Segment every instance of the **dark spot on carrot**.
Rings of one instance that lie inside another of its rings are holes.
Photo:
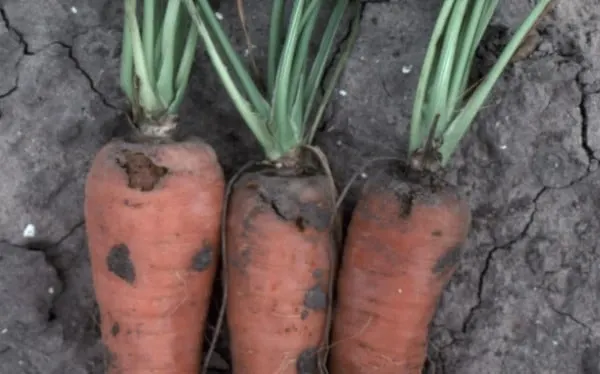
[[[117,163],[124,169],[128,176],[129,180],[128,188],[137,189],[145,192],[153,190],[162,177],[163,177],[167,174],[168,170],[167,168],[159,166],[153,163],[152,160],[142,153],[138,152],[132,152],[127,150],[122,152],[124,160],[122,159],[117,159]]]
[[[302,320],[306,320],[308,318],[309,312],[307,309],[303,309],[303,310],[300,315],[301,319]]]
[[[144,204],[142,203],[138,203],[130,201],[132,200],[126,199],[124,201],[124,205],[133,208],[139,208],[143,206]]]
[[[317,348],[311,347],[301,352],[297,359],[296,363],[297,373],[300,374],[312,374],[317,373],[318,367],[317,352]]]
[[[300,232],[304,232],[305,230],[305,226],[304,221],[302,217],[297,217],[296,221],[295,223]]]
[[[119,334],[120,330],[120,327],[118,322],[116,322],[112,325],[111,332],[112,336],[115,337]]]
[[[315,202],[307,201],[303,201],[298,191],[290,186],[290,178],[273,177],[261,179],[261,187],[258,192],[258,194],[262,201],[281,219],[288,222],[293,222],[301,232],[310,227],[320,231],[328,229],[333,212],[331,206],[323,206]]]
[[[309,309],[316,310],[324,310],[327,306],[327,296],[325,292],[321,288],[319,285],[316,285],[310,289],[305,293],[304,302],[304,306]]]
[[[312,274],[313,278],[317,279],[318,280],[322,278],[323,274],[323,270],[321,269],[315,269]]]
[[[439,275],[443,274],[449,269],[455,266],[458,262],[460,258],[461,250],[461,246],[457,245],[447,252],[441,257],[438,260],[432,270],[433,274]]]
[[[241,271],[241,272],[245,272],[246,267],[250,263],[251,259],[251,248],[246,248],[241,251],[239,255],[232,258],[231,260],[232,266]]]
[[[432,232],[432,236],[437,237],[441,237],[443,234],[441,230],[436,230]]]
[[[124,244],[120,244],[111,248],[106,259],[108,270],[117,276],[130,284],[134,283],[136,277],[134,265],[130,257],[130,249]]]
[[[203,247],[193,256],[192,261],[192,269],[198,272],[201,272],[209,268],[213,261],[213,251],[212,247],[209,242],[205,242]]]

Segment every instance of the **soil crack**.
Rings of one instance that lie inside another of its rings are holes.
[[[493,261],[493,258],[496,252],[500,250],[507,250],[520,241],[527,237],[529,229],[534,221],[537,210],[537,203],[541,196],[547,191],[553,189],[548,187],[543,187],[532,200],[533,205],[533,209],[522,231],[512,239],[501,245],[495,245],[487,254],[483,268],[480,274],[477,290],[477,301],[475,305],[471,307],[468,314],[463,323],[461,331],[462,333],[466,333],[476,313],[480,308],[482,303],[483,293],[487,275]]]
[[[553,306],[552,304],[548,303],[549,308],[554,312],[559,315],[564,317],[590,332],[593,332],[593,329],[588,325],[571,314],[567,312],[558,309]]]
[[[50,44],[58,45],[66,49],[68,54],[69,59],[73,61],[75,67],[83,76],[87,81],[90,88],[93,92],[99,96],[103,104],[108,107],[116,111],[120,111],[115,105],[111,104],[107,98],[96,88],[95,83],[91,76],[81,65],[79,61],[75,56],[73,50],[73,46],[61,41],[56,41]],[[78,37],[77,35],[75,39]]]
[[[579,72],[576,77],[576,82],[579,89],[581,93],[581,100],[579,104],[579,108],[581,115],[582,119],[581,126],[581,130],[582,146],[589,159],[588,168],[588,175],[591,171],[592,163],[593,160],[598,160],[595,155],[593,150],[590,146],[588,140],[588,119],[589,119],[585,103],[588,96],[584,88],[584,84],[582,78],[582,72]]]
[[[23,46],[23,51],[25,55],[32,55],[34,54],[30,49],[29,45],[25,39],[24,34],[14,27],[9,20],[8,16],[4,8],[0,6],[0,18],[4,23],[7,29],[15,35],[16,35],[19,44]]]

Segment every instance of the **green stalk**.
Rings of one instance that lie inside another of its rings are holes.
[[[290,93],[288,89],[290,84],[291,72],[292,66],[294,59],[298,40],[300,32],[300,26],[304,4],[304,0],[296,0],[294,3],[288,34],[282,53],[282,57],[279,64],[275,87],[273,102],[275,123],[283,124],[277,128],[279,130],[277,134],[280,143],[287,143],[289,138],[293,132],[298,130],[291,128],[294,124],[288,123],[287,120],[290,110],[289,101],[288,97]]]
[[[331,95],[326,95],[315,114],[312,109],[325,70],[328,64],[337,29],[350,0],[336,0],[335,8],[327,24],[326,32],[321,38],[321,45],[309,73],[309,47],[318,18],[318,12],[321,8],[324,0],[295,0],[287,29],[284,24],[285,0],[273,0],[269,36],[269,46],[265,96],[256,93],[256,86],[244,78],[251,76],[235,52],[209,7],[203,5],[207,0],[199,0],[200,6],[196,7],[191,0],[184,0],[215,69],[234,104],[261,145],[268,160],[274,161],[306,143],[312,136],[307,137],[307,121],[312,115],[316,120],[322,118],[322,109]],[[351,1],[358,6],[359,0]],[[340,69],[335,68],[338,77]]]
[[[154,91],[154,86],[149,75],[144,54],[142,41],[136,13],[136,0],[125,0],[125,13],[128,18],[128,22],[126,23],[129,27],[129,31],[131,34],[131,42],[134,65],[134,69],[140,83],[139,92],[140,103],[147,115],[152,116],[156,115],[163,107],[161,101]]]
[[[268,104],[261,94],[257,86],[252,80],[252,76],[246,67],[242,64],[241,59],[235,51],[233,47],[228,41],[227,37],[207,0],[197,0],[202,17],[198,14],[201,20],[205,23],[205,27],[214,37],[206,35],[217,42],[212,42],[216,49],[221,49],[225,55],[220,58],[224,61],[222,62],[231,64],[235,77],[239,79],[245,96],[252,104],[254,108],[258,111],[261,116],[268,116]]]
[[[191,72],[198,42],[198,34],[196,28],[191,26],[187,14],[182,12],[179,0],[143,0],[142,30],[136,12],[137,0],[125,0],[125,16],[121,62],[121,86],[129,100],[138,126],[149,134],[162,134],[161,124],[167,114],[176,115],[183,100]]]
[[[465,103],[469,74],[477,48],[489,24],[498,4],[498,0],[465,0],[457,3],[456,0],[445,0],[437,20],[428,48],[419,80],[411,121],[409,148],[409,157],[418,150],[427,151],[437,151],[441,159],[441,165],[445,166],[452,154],[512,57],[551,0],[541,0],[529,15],[505,48],[494,67]],[[430,129],[437,118],[436,126],[432,141],[428,143]],[[426,149],[430,143],[433,149]]]
[[[329,60],[333,48],[335,37],[344,14],[349,4],[348,0],[337,1],[331,15],[325,31],[323,35],[321,44],[314,60],[312,66],[308,79],[306,81],[305,95],[306,105],[305,110],[306,114],[304,120],[308,121],[309,113],[313,112],[317,97]],[[352,30],[356,30],[356,25],[355,21],[360,17],[360,12],[353,12],[354,17],[352,24]],[[350,48],[353,48],[356,38],[350,43],[346,45]],[[315,138],[312,130],[306,140]],[[346,60],[342,60],[341,68],[345,67]],[[360,9],[360,4],[353,2],[356,8]],[[328,102],[324,97],[322,101]],[[331,82],[335,85],[336,82]]]
[[[144,0],[143,15],[143,43],[146,61],[148,61],[149,79],[154,81],[155,73],[155,55],[154,51],[156,26],[156,0]]]
[[[267,95],[272,98],[275,85],[276,75],[281,52],[281,46],[283,43],[283,33],[285,29],[284,22],[285,0],[274,0],[271,13],[271,18],[269,36],[268,56],[267,89]]]
[[[161,56],[162,56],[161,66],[157,81],[157,88],[162,101],[166,105],[173,100],[175,93],[175,89],[173,85],[175,78],[177,33],[180,21],[179,10],[181,4],[180,0],[170,0],[165,11],[162,32],[162,42],[161,46],[162,50]]]
[[[411,154],[419,148],[424,138],[424,135],[428,133],[430,123],[424,122],[425,110],[425,105],[430,84],[430,77],[433,71],[433,67],[436,62],[438,44],[443,35],[449,16],[454,4],[454,0],[446,0],[443,4],[442,8],[436,22],[428,47],[421,71],[416,93],[411,120],[410,130],[409,151]]]
[[[299,87],[303,92],[306,79],[306,72],[308,61],[310,43],[318,20],[319,11],[322,1],[323,0],[313,0],[313,1],[306,13],[305,18],[302,22],[303,26],[302,32],[298,46],[297,54],[294,61],[291,76],[290,92],[294,93],[299,91]],[[298,100],[297,95],[293,95],[294,99],[289,103],[290,107],[292,106],[294,101]]]
[[[533,28],[538,19],[543,13],[545,9],[552,0],[541,0],[535,7],[516,32],[501,54],[496,63],[488,74],[472,95],[467,103],[460,113],[449,126],[445,132],[440,152],[442,156],[442,164],[446,165],[461,139],[464,135],[490,93],[512,57],[518,49],[531,29]]]
[[[465,90],[468,80],[470,72],[470,66],[469,61],[472,60],[475,50],[471,46],[479,44],[479,40],[476,40],[476,36],[478,23],[478,18],[474,15],[481,14],[485,3],[483,1],[479,1],[471,8],[469,18],[468,27],[464,29],[460,38],[463,42],[459,44],[459,58],[455,65],[452,73],[453,79],[448,98],[450,102],[448,106],[451,113],[455,115],[457,104],[462,100],[462,94]]]
[[[237,87],[228,70],[225,62],[219,53],[214,41],[210,35],[201,18],[200,13],[193,0],[183,0],[186,6],[198,33],[205,43],[206,50],[209,55],[217,73],[223,82],[224,86],[241,116],[257,139],[264,150],[269,159],[277,159],[282,155],[277,147],[273,145],[268,133],[263,125],[265,120],[257,113],[254,110],[250,102],[245,99],[239,87]]]
[[[331,78],[326,82],[324,95],[311,123],[310,130],[305,141],[309,144],[313,142],[318,128],[321,122],[325,112],[325,110],[340,77],[343,71],[358,37],[360,30],[360,25],[361,21],[360,17],[361,13],[361,8],[358,2],[353,3],[354,15],[350,28],[350,33],[346,42],[341,51],[340,57],[333,70]],[[305,121],[308,121],[309,110],[306,116]],[[326,61],[321,62],[325,65]]]
[[[449,99],[448,95],[451,82],[457,47],[457,45],[465,41],[459,39],[459,35],[468,3],[468,1],[460,1],[455,3],[449,19],[446,32],[442,44],[439,61],[436,70],[436,76],[434,82],[434,86],[438,88],[432,91],[432,96],[430,99],[433,106],[431,114],[441,114],[438,120],[441,125],[446,123],[450,114],[448,111],[449,107],[447,106]],[[440,135],[444,127],[440,126],[436,128],[436,135]],[[428,126],[432,126],[433,116],[427,119]]]
[[[133,64],[132,41],[131,32],[130,17],[125,16],[124,21],[120,67],[120,85],[126,96],[130,102],[133,102]]]
[[[175,85],[177,89],[174,100],[169,107],[168,112],[172,114],[177,113],[183,100],[187,87],[191,70],[195,57],[196,48],[198,40],[198,33],[196,29],[190,26],[188,33],[185,46],[184,47],[175,81]]]

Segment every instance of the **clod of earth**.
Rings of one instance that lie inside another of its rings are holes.
[[[127,174],[129,179],[129,187],[133,189],[138,189],[145,192],[153,190],[158,182],[168,173],[168,169],[157,165],[147,156],[140,152],[133,152],[126,150],[121,153],[123,153],[124,161],[117,159],[117,161]]]

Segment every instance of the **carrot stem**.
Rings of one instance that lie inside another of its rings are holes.
[[[480,42],[498,4],[498,0],[467,0],[456,3],[455,0],[445,0],[435,25],[422,68],[414,103],[410,129],[409,150],[409,158],[423,149],[429,130],[435,117],[439,116],[438,126],[435,133],[435,142],[441,166],[445,166],[482,106],[512,57],[538,19],[552,0],[540,0],[515,33],[492,68],[483,81],[465,103],[461,101],[466,97],[469,72],[472,65],[476,49]]]
[[[267,75],[265,85],[267,93],[257,94],[256,85],[252,84],[252,93],[246,89],[250,84],[245,77],[251,77],[246,67],[242,66],[238,57],[212,11],[205,0],[198,0],[200,7],[193,6],[193,0],[184,0],[207,49],[210,58],[236,107],[248,126],[259,141],[268,160],[275,161],[313,140],[315,124],[321,120],[324,110],[322,106],[326,105],[330,98],[332,88],[325,91],[330,93],[320,98],[320,106],[315,106],[318,91],[323,83],[324,73],[330,61],[336,34],[342,19],[349,5],[360,7],[359,0],[336,0],[333,10],[329,16],[326,29],[322,36],[318,52],[309,69],[309,58],[308,47],[313,38],[318,16],[325,2],[324,0],[300,0],[293,2],[290,19],[286,30],[284,21],[285,7],[285,0],[273,0],[269,40]],[[334,68],[334,80],[330,80],[327,84],[335,84],[341,69]],[[345,65],[346,58],[337,60],[336,65]],[[235,81],[235,77],[243,77],[241,84]],[[229,70],[227,63],[232,64]],[[355,17],[360,15],[357,11]]]

